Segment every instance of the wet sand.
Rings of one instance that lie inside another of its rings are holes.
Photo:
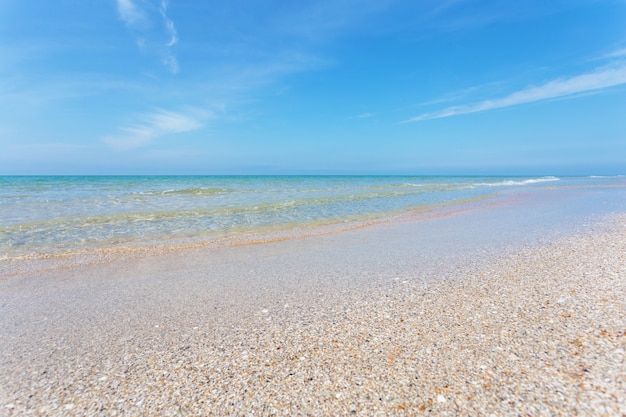
[[[0,415],[389,415],[626,415],[626,215],[618,214],[575,225],[563,233],[544,230],[552,212],[562,211],[567,202],[530,213],[522,203],[511,200],[503,205],[415,219],[408,218],[341,233],[261,244],[181,251],[15,275],[0,280]]]

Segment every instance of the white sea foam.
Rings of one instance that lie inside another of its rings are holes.
[[[484,182],[474,184],[474,186],[486,186],[490,187],[507,186],[520,186],[546,182],[560,181],[560,178],[552,176],[547,176],[545,177],[528,179],[520,180],[506,180],[495,182],[488,183]]]
[[[402,186],[413,187],[424,187],[433,184],[429,184],[423,183],[424,184],[407,183],[403,183]]]

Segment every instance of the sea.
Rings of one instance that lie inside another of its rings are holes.
[[[205,242],[239,235],[289,231],[376,221],[400,214],[465,204],[469,202],[501,198],[506,194],[521,193],[527,190],[552,190],[591,187],[626,187],[626,177],[486,176],[0,176],[0,260],[108,247],[122,248],[144,245],[165,245],[189,242]]]

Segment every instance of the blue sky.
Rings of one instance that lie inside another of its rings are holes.
[[[420,0],[228,1],[158,0],[2,0],[0,6],[0,174],[312,174],[626,174],[626,1],[558,0],[544,1]]]

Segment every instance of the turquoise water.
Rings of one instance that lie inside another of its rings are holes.
[[[319,176],[154,176],[15,177],[0,177],[0,256],[6,257],[112,245],[127,245],[156,242],[211,238],[261,230],[285,230],[297,227],[381,218],[394,213],[459,202],[472,198],[489,197],[530,187],[576,187],[594,185],[625,184],[625,177],[594,178],[518,177]]]

